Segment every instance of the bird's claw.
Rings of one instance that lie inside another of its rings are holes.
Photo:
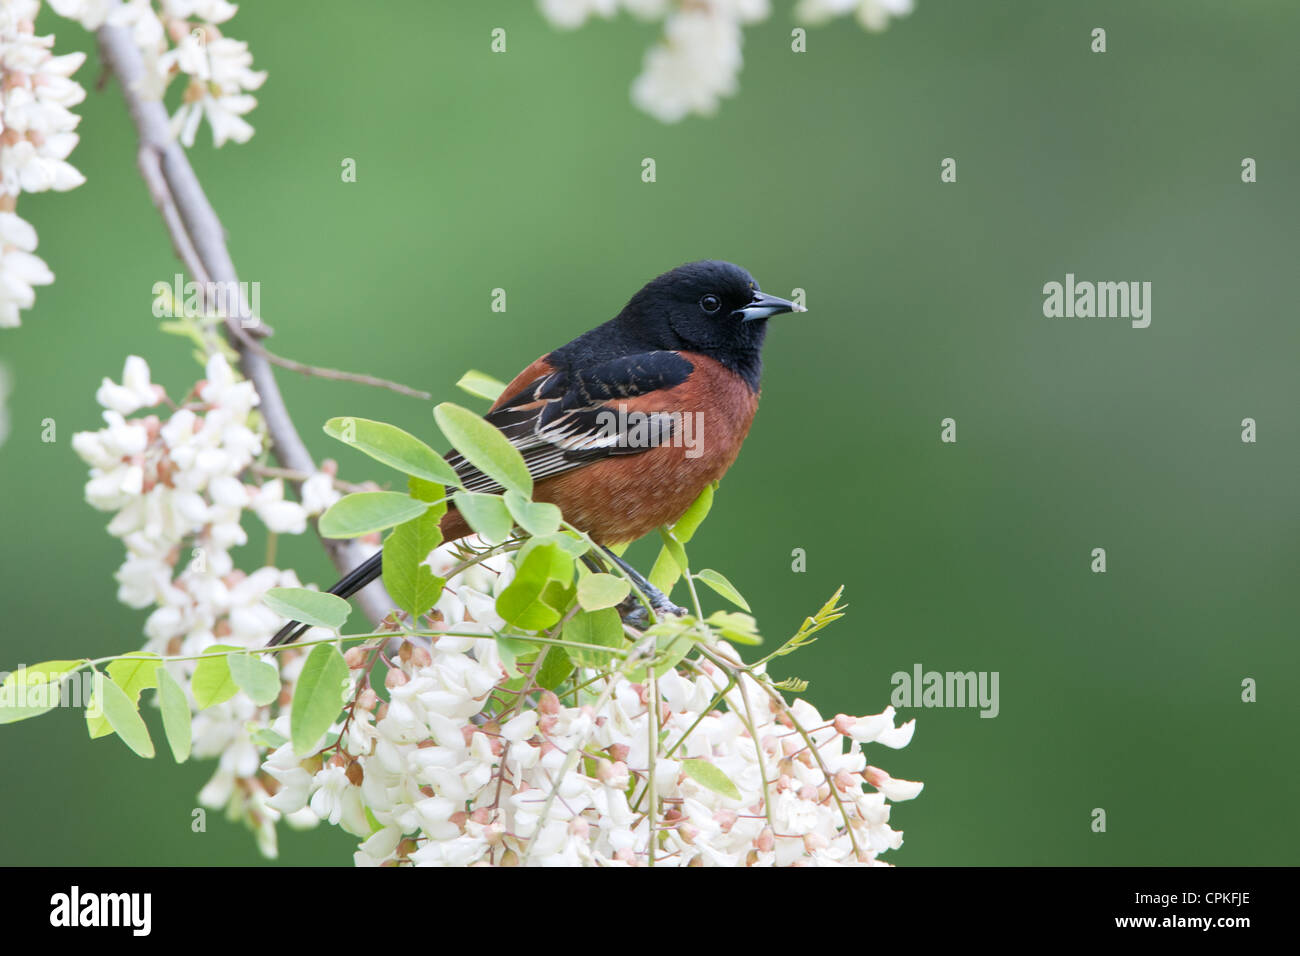
[[[624,623],[643,631],[650,623],[650,614],[646,607],[633,595],[624,600],[617,608]],[[652,602],[654,612],[657,617],[662,617],[666,615],[677,616],[683,616],[689,613],[687,609],[674,604],[670,601]]]

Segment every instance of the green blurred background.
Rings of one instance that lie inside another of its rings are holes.
[[[1298,603],[1296,224],[1299,141],[1295,104],[1300,7],[1281,3],[973,3],[931,0],[878,36],[846,20],[809,31],[808,53],[790,53],[790,5],[746,33],[741,90],[714,117],[665,126],[633,109],[627,91],[656,29],[623,16],[566,34],[549,27],[532,4],[246,3],[228,28],[268,71],[249,144],[212,150],[206,126],[191,157],[227,228],[241,279],[258,281],[277,351],[304,361],[386,376],[464,402],[452,383],[470,366],[507,378],[531,359],[613,314],[642,282],[685,260],[714,256],[742,263],[774,294],[806,288],[810,312],[772,323],[760,416],[691,554],[696,564],[722,569],[749,597],[769,641],[783,639],[842,582],[851,613],[780,670],[812,680],[807,696],[826,714],[879,712],[888,702],[895,670],[999,671],[1002,713],[921,709],[912,745],[870,758],[926,790],[893,812],[906,844],[885,859],[901,864],[1282,864],[1295,862]],[[98,427],[94,389],[136,352],[175,395],[198,377],[182,341],[157,333],[150,288],[179,268],[135,169],[133,141],[119,92],[112,84],[80,106],[82,143],[70,158],[89,181],[69,194],[24,197],[18,211],[35,225],[56,280],[0,347],[13,378],[12,433],[0,452],[0,536],[6,545],[0,666],[136,648],[144,615],[114,601],[121,547],[81,495],[87,471],[69,447],[73,431]],[[189,831],[196,792],[215,766],[138,760],[115,738],[87,741],[80,713],[65,711],[0,729],[4,864],[246,864],[259,862],[250,834],[210,813],[207,834]],[[379,418],[433,436],[428,405],[378,390],[281,374],[282,389],[316,455],[339,452],[318,425],[335,414]],[[1141,331],[1120,320],[1043,318],[1041,287],[1070,271],[1081,279],[1153,282],[1153,324]],[[282,863],[349,863],[354,840],[330,827],[280,836]],[[334,576],[314,539],[281,540],[279,561],[322,584]],[[90,47],[85,32],[46,13],[38,25],[65,50]],[[236,559],[258,566],[264,541],[255,529]],[[489,54],[489,30],[508,28],[508,54]],[[360,456],[342,456],[346,476],[374,475]],[[956,418],[959,443],[941,444],[939,421]],[[939,183],[942,158],[957,159],[958,183]],[[1092,548],[1107,548],[1108,573],[1089,572]],[[1240,442],[1240,420],[1258,420],[1258,444]],[[1245,156],[1259,161],[1258,184],[1239,181]],[[1108,53],[1088,51],[1095,26],[1107,29]],[[342,158],[357,160],[358,183],[340,183]],[[508,290],[508,313],[489,311],[494,287]],[[1240,702],[1245,677],[1259,680],[1258,703]],[[1090,832],[1092,808],[1107,810],[1108,833]],[[641,158],[657,160],[658,182],[641,183]],[[43,418],[57,420],[58,443],[40,443]],[[791,549],[806,549],[807,573],[791,573]],[[93,87],[94,57],[77,77]]]

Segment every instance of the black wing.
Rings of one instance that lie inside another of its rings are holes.
[[[561,474],[605,457],[640,453],[668,442],[675,431],[674,413],[667,411],[644,412],[628,409],[625,401],[684,383],[693,369],[692,363],[676,351],[655,351],[624,356],[581,370],[559,370],[535,380],[485,417],[504,434],[521,453],[535,481]],[[469,492],[500,493],[501,487],[454,451],[446,457]]]

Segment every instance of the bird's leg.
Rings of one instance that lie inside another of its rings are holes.
[[[680,616],[688,613],[686,609],[674,604],[670,598],[653,585],[634,568],[612,551],[602,545],[601,548],[605,555],[625,573],[632,582],[646,597],[656,615],[669,615]],[[645,609],[634,593],[618,606],[625,622],[637,627],[643,627],[649,623]]]

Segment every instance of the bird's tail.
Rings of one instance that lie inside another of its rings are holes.
[[[379,551],[355,568],[329,589],[329,593],[345,598],[349,598],[375,579],[380,577],[382,570],[382,551]],[[294,642],[310,627],[292,620],[282,628],[272,637],[267,646],[271,647]]]

